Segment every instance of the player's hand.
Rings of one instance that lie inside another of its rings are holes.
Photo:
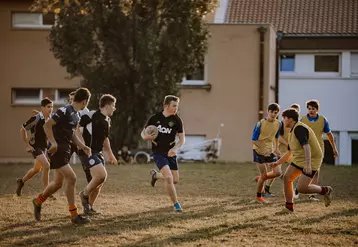
[[[306,165],[304,169],[303,170],[307,175],[311,175],[312,174],[312,170],[311,165]]]
[[[31,145],[27,145],[26,148],[26,152],[33,152],[34,150],[34,149]]]
[[[112,154],[110,155],[109,156],[109,163],[115,165],[119,162],[117,161],[116,157]]]
[[[143,139],[146,140],[154,140],[156,137],[156,135],[157,134],[153,133],[149,135],[145,135]]]
[[[269,166],[272,168],[274,168],[278,166],[279,164],[276,162],[271,162],[273,163],[269,163]]]
[[[89,157],[92,156],[92,152],[90,147],[86,146],[85,146],[81,148],[85,154]]]
[[[51,143],[49,150],[48,148],[48,153],[55,153],[56,152],[58,148],[58,144],[55,142],[53,143]]]
[[[173,157],[177,155],[177,151],[179,151],[175,148],[173,148],[169,150],[168,153],[168,157]]]
[[[337,158],[339,154],[337,150],[338,149],[334,149],[333,151],[334,155],[334,158]]]

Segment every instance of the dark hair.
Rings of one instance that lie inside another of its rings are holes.
[[[72,91],[71,94],[70,92],[68,96],[70,97],[75,95],[76,91]]]
[[[297,122],[298,122],[299,114],[297,110],[293,108],[289,108],[285,110],[282,113],[282,117],[285,117],[290,118]]]
[[[298,111],[300,111],[300,105],[296,103],[294,104],[293,104],[289,107],[292,108],[293,108],[297,110]]]
[[[41,106],[44,107],[48,105],[49,104],[54,103],[47,97],[45,97],[41,102]]]
[[[315,99],[311,100],[310,100],[306,102],[306,107],[308,108],[310,106],[316,108],[318,111],[319,109],[319,101]]]
[[[105,94],[103,95],[102,95],[99,102],[100,108],[105,107],[107,105],[109,105],[116,102],[116,98],[113,96],[109,94]]]
[[[268,106],[268,111],[279,111],[280,109],[280,108],[279,104],[275,103],[273,103]]]
[[[83,101],[84,100],[90,101],[89,100],[91,96],[91,95],[90,91],[86,88],[80,88],[76,90],[75,93],[73,101],[79,103]]]
[[[164,106],[166,105],[170,105],[170,104],[172,101],[179,102],[179,97],[172,95],[168,95],[166,96],[165,96],[163,104]]]

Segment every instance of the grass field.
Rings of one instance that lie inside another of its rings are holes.
[[[276,181],[272,189],[277,196],[269,199],[269,205],[260,205],[255,202],[255,183],[253,179],[258,172],[253,164],[194,164],[182,164],[180,168],[181,175],[180,182],[177,188],[184,213],[173,213],[169,199],[164,193],[164,185],[160,183],[153,189],[149,184],[149,171],[154,165],[112,166],[108,165],[108,180],[97,203],[97,209],[103,213],[93,218],[90,224],[83,226],[75,226],[70,223],[66,200],[62,190],[56,193],[57,201],[47,201],[43,206],[42,222],[36,222],[33,217],[31,200],[41,189],[40,176],[36,177],[25,185],[22,197],[15,197],[16,178],[23,176],[30,166],[13,164],[0,165],[0,246],[123,246],[128,247],[133,246],[358,246],[358,167],[341,167],[326,166],[322,168],[321,184],[330,185],[334,188],[333,201],[330,207],[324,207],[323,199],[319,202],[310,202],[304,195],[296,204],[294,214],[281,214],[284,203],[281,180]],[[81,190],[85,184],[84,174],[80,166],[74,166],[78,178],[77,191]],[[80,205],[78,197],[76,205]]]

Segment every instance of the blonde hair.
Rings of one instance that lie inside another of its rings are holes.
[[[169,95],[165,96],[163,104],[164,106],[169,105],[171,105],[169,104],[173,101],[178,102],[180,101],[179,97],[172,95]]]

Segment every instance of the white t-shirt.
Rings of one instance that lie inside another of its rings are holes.
[[[89,113],[90,111],[86,106],[84,109],[79,111],[80,117],[81,117]],[[80,133],[83,134],[83,127],[78,128],[80,129]]]

